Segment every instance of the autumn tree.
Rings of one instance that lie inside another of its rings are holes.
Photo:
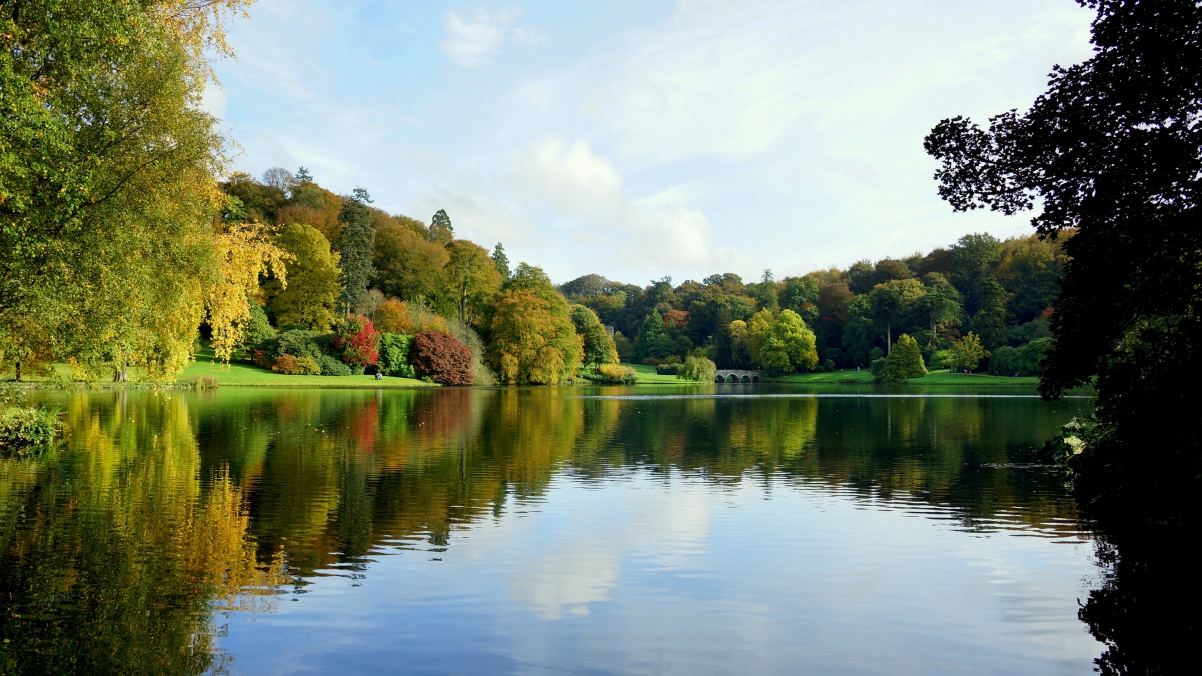
[[[385,294],[406,300],[432,298],[443,287],[443,274],[450,257],[446,248],[438,243],[432,242],[398,219],[377,228],[375,238],[375,266],[377,270],[375,283]]]
[[[505,383],[521,383],[556,384],[575,376],[583,357],[582,342],[576,333],[567,302],[556,292],[545,273],[539,268],[522,263],[504,286],[491,318],[489,359],[493,368]]]
[[[410,332],[412,327],[407,305],[400,301],[393,299],[385,302],[377,308],[374,323],[378,330],[385,333],[406,334]]]
[[[0,249],[0,350],[6,359],[64,359],[84,363],[106,362],[116,345],[158,378],[171,378],[190,358],[196,327],[205,316],[205,291],[225,283],[210,224],[226,202],[214,179],[223,170],[226,142],[198,103],[211,73],[210,57],[226,55],[223,19],[246,2],[165,3],[76,0],[69,2],[5,3],[0,24]]]
[[[331,253],[329,241],[315,228],[300,224],[287,225],[276,239],[276,244],[292,257],[285,265],[288,283],[286,287],[277,280],[270,280],[265,287],[269,309],[279,325],[304,325],[316,331],[327,331],[337,318],[340,270],[338,254]]]

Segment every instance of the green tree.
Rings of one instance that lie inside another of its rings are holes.
[[[891,334],[894,327],[903,321],[924,294],[923,284],[914,278],[889,281],[875,286],[868,295],[873,320],[886,337],[887,353],[892,350]]]
[[[947,362],[948,367],[953,370],[966,369],[971,372],[977,369],[981,361],[991,355],[982,345],[980,340],[974,333],[970,332],[960,340],[954,342],[950,350],[951,355]]]
[[[288,284],[285,288],[275,280],[269,281],[265,288],[269,308],[278,325],[304,325],[315,331],[327,331],[336,319],[340,286],[339,255],[331,252],[329,242],[317,229],[307,225],[291,224],[277,237],[275,244],[293,256],[293,261],[286,264]]]
[[[466,324],[483,315],[485,309],[491,305],[501,284],[501,277],[485,249],[467,240],[454,240],[447,246],[448,260],[444,272],[446,283],[455,298],[460,322]]]
[[[713,361],[701,356],[690,356],[685,359],[681,368],[677,374],[677,379],[688,380],[698,382],[714,382],[717,368]]]
[[[657,310],[653,310],[642,323],[638,331],[635,341],[635,359],[643,359],[649,357],[661,358],[665,356],[657,348],[663,344],[667,338],[667,333],[662,315]]]
[[[444,286],[443,275],[450,258],[447,249],[441,245],[430,241],[401,222],[393,221],[382,225],[376,230],[375,245],[375,265],[377,269],[375,284],[388,295],[407,300],[432,298]]]
[[[453,239],[453,228],[450,219],[445,210],[440,209],[433,215],[429,230],[429,241],[445,246],[450,244]]]
[[[509,262],[501,243],[497,242],[492,255],[495,267],[503,282],[508,280],[510,276]]]
[[[927,373],[918,342],[907,334],[901,334],[893,349],[885,359],[884,367],[879,374],[876,374],[876,379],[886,382],[900,382],[907,379],[924,377]]]
[[[786,309],[776,319],[767,333],[764,346],[760,353],[760,362],[766,369],[789,373],[798,370],[810,371],[817,365],[818,359],[814,334],[806,326],[798,314]]]
[[[1006,344],[1005,324],[1007,295],[1001,284],[993,278],[989,278],[982,281],[980,285],[981,290],[979,308],[972,321],[972,329],[980,338],[982,343],[988,351]]]
[[[577,334],[583,339],[583,363],[595,368],[603,364],[619,362],[618,353],[615,345],[594,312],[590,309],[582,305],[571,305],[571,315]]]
[[[745,342],[751,364],[759,364],[761,359],[761,352],[767,340],[768,332],[775,320],[770,310],[763,309],[754,314],[746,326]]]
[[[958,301],[958,292],[942,274],[935,272],[925,274],[922,281],[924,287],[923,294],[917,301],[917,308],[924,316],[929,325],[929,332],[933,335],[938,333],[941,328],[951,325],[958,325],[962,318],[962,309]]]
[[[342,289],[339,298],[340,308],[344,314],[349,312],[367,291],[368,284],[376,273],[373,263],[375,252],[375,231],[371,223],[371,215],[366,205],[371,201],[366,190],[356,187],[354,197],[346,201],[338,217],[343,226],[339,241],[341,280]]]

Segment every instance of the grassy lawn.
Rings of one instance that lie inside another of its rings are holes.
[[[181,384],[207,377],[216,379],[219,386],[319,387],[324,388],[392,388],[438,387],[438,385],[414,379],[386,377],[377,382],[373,375],[345,376],[313,376],[283,375],[250,364],[235,362],[228,365],[213,362],[213,351],[207,346],[199,351],[194,362],[187,366],[176,382]],[[64,364],[54,364],[54,370],[59,381],[71,381],[72,375],[70,367]],[[26,377],[22,382],[43,383],[52,380],[44,377]],[[113,382],[110,376],[99,381],[101,386],[112,386]],[[131,386],[148,385],[147,383],[131,382],[119,386]],[[133,377],[137,377],[135,369]]]
[[[1038,385],[1038,377],[1000,377],[982,373],[966,374],[944,370],[930,371],[926,377],[905,380],[905,384],[926,385],[950,385],[963,386],[986,385],[991,387],[1013,385],[1033,387]],[[770,381],[776,383],[819,384],[873,384],[872,375],[866,368],[858,372],[853,370],[818,373],[797,374],[779,377]]]
[[[636,370],[638,377],[638,384],[690,384],[689,381],[681,380],[673,375],[660,375],[656,373],[656,366],[628,363],[622,363],[621,366],[628,366]]]
[[[438,387],[419,380],[386,376],[378,382],[372,375],[346,376],[315,376],[283,375],[248,364],[234,362],[228,366],[211,362],[212,356],[202,351],[194,362],[188,366],[180,376],[179,381],[187,381],[204,377],[214,377],[220,386],[318,387],[327,388],[377,388]]]

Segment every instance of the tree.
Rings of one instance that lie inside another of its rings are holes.
[[[340,307],[343,313],[349,313],[367,291],[367,286],[375,274],[373,259],[375,252],[375,231],[371,223],[371,215],[366,205],[370,200],[366,191],[361,188],[356,188],[354,198],[346,201],[343,206],[338,218],[343,227],[339,240],[339,247],[342,290],[339,299]]]
[[[789,373],[799,370],[810,371],[817,365],[818,359],[814,334],[807,328],[799,315],[787,309],[781,312],[767,333],[764,346],[760,353],[760,361],[765,368],[775,371]]]
[[[605,294],[609,288],[609,280],[602,276],[595,274],[588,274],[564,283],[559,287],[564,296],[570,298],[581,298]]]
[[[512,288],[502,293],[492,319],[491,332],[490,360],[494,369],[503,381],[510,384],[523,383],[556,384],[574,375],[582,357],[581,341],[576,334],[564,301],[562,310],[530,289]]]
[[[453,228],[449,217],[444,210],[440,209],[433,215],[429,230],[429,241],[445,246],[451,243],[453,239]]]
[[[763,309],[753,315],[747,325],[745,342],[747,347],[750,364],[760,364],[762,350],[766,342],[768,332],[774,322],[774,318],[770,310]]]
[[[962,310],[958,300],[958,293],[942,274],[935,272],[925,274],[922,280],[924,288],[923,295],[917,300],[917,308],[922,312],[929,324],[929,330],[932,335],[937,334],[942,327],[949,325],[958,325],[962,316]]]
[[[874,268],[868,260],[864,260],[854,263],[848,270],[846,276],[846,282],[849,289],[853,294],[858,295],[865,294],[871,291],[877,282]]]
[[[953,370],[967,369],[969,371],[975,371],[982,360],[991,354],[981,345],[980,339],[974,333],[970,332],[960,340],[954,342],[950,349],[951,355],[947,363],[948,367]]]
[[[61,359],[83,364],[108,361],[111,347],[120,345],[154,377],[171,378],[189,361],[196,326],[203,319],[205,288],[223,283],[210,224],[225,204],[214,177],[222,171],[226,141],[215,129],[212,118],[196,104],[210,76],[210,57],[227,54],[222,18],[243,2],[183,3],[167,11],[157,3],[78,0],[71,2],[5,3],[0,25],[0,265],[0,349],[7,359]]]
[[[471,385],[473,381],[472,374],[472,358],[471,351],[450,334],[442,331],[423,331],[415,336],[410,347],[410,362],[418,376],[428,377],[435,382],[446,385]]]
[[[443,273],[448,285],[453,292],[456,300],[459,321],[465,324],[470,323],[473,317],[481,316],[485,308],[490,305],[501,284],[501,279],[486,250],[467,240],[454,240],[447,247],[449,258]]]
[[[571,305],[571,315],[577,334],[583,339],[583,363],[596,368],[603,364],[618,362],[618,354],[614,343],[593,311],[583,305]]]
[[[684,361],[680,370],[677,374],[678,379],[695,381],[696,382],[714,382],[716,374],[716,366],[713,361],[701,356],[690,356]]]
[[[979,309],[973,318],[972,325],[973,330],[981,339],[982,343],[987,350],[991,350],[1006,344],[1005,322],[1006,312],[1006,292],[999,282],[991,277],[982,281],[980,285],[981,291]]]
[[[1002,252],[1001,243],[994,237],[986,233],[976,233],[962,236],[949,252],[955,270],[951,281],[957,285],[964,294],[968,311],[971,315],[979,309],[980,281],[989,275],[994,265],[1000,260]]]
[[[496,269],[500,276],[503,282],[508,280],[510,276],[509,262],[501,243],[498,242],[492,254],[492,258]]]
[[[400,222],[392,221],[376,229],[375,248],[376,285],[386,294],[402,299],[429,298],[436,294],[443,284],[443,274],[450,257],[446,248],[438,243],[431,242]]]
[[[917,280],[909,279],[891,281],[876,285],[869,294],[872,317],[878,328],[886,335],[887,354],[892,348],[891,335],[893,327],[901,322],[924,294],[923,285]]]
[[[663,351],[662,346],[670,342],[667,336],[663,317],[657,310],[653,310],[646,318],[641,325],[635,340],[635,359],[643,359],[649,357],[661,358],[667,356]]]
[[[411,325],[407,304],[393,299],[382,304],[377,308],[374,323],[378,330],[385,333],[406,334],[410,332]]]
[[[894,348],[886,358],[883,370],[878,375],[877,379],[887,382],[900,382],[907,379],[924,377],[927,373],[918,342],[907,334],[901,334]]]
[[[339,255],[331,252],[328,240],[312,226],[293,224],[286,227],[276,239],[276,245],[291,255],[292,260],[285,264],[288,283],[286,287],[277,280],[270,280],[265,288],[269,309],[278,325],[304,325],[316,331],[327,331],[337,317],[336,311],[339,291]]]
[[[558,384],[574,377],[582,360],[582,342],[576,333],[567,302],[554,288],[545,272],[540,268],[521,263],[506,283],[488,321],[491,339],[488,355],[490,364],[502,381],[512,384],[519,383]]]
[[[261,275],[272,274],[281,290],[287,287],[286,262],[291,256],[269,240],[261,227],[230,226],[218,229],[213,236],[221,281],[207,286],[204,296],[205,304],[205,319],[211,328],[211,342],[216,358],[227,363],[242,339],[243,325],[252,319],[251,299],[259,293],[259,279]]]

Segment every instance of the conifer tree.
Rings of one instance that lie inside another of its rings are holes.
[[[361,188],[356,188],[352,199],[346,201],[338,217],[344,227],[339,239],[341,279],[342,289],[339,298],[339,305],[343,313],[348,313],[366,292],[368,284],[375,273],[373,262],[375,233],[371,223],[371,216],[366,204],[371,202],[368,192]]]

